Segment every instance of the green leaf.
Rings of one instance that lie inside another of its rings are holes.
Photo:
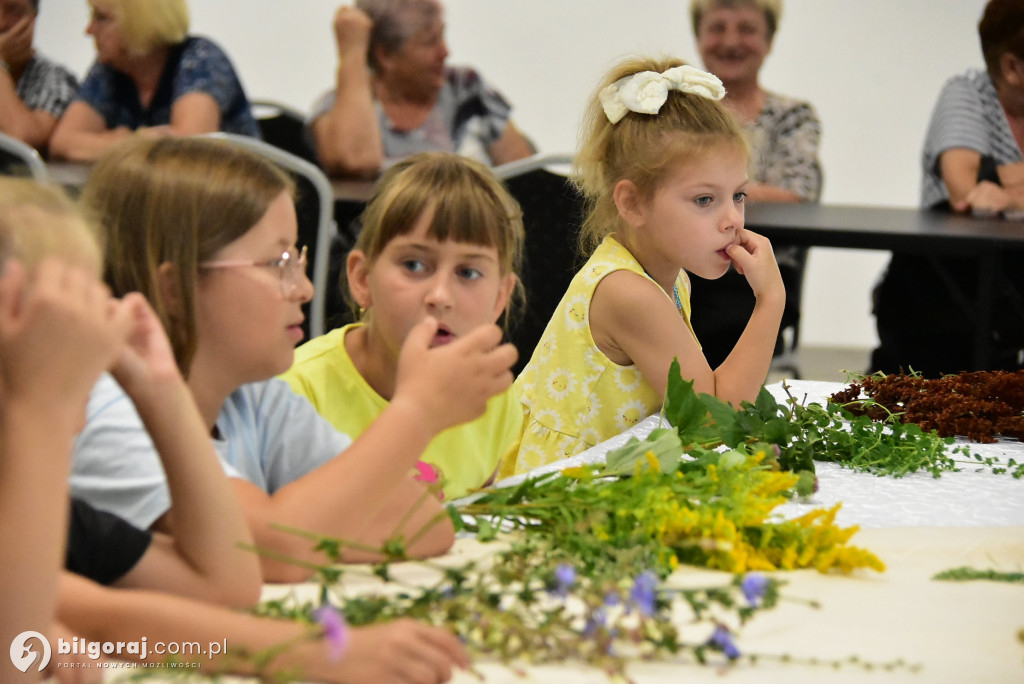
[[[755,402],[754,407],[758,415],[766,422],[779,416],[779,405],[771,393],[762,385]]]
[[[665,416],[669,423],[675,427],[680,439],[683,444],[690,444],[696,441],[695,436],[699,435],[700,428],[704,427],[708,421],[707,409],[697,396],[693,389],[693,380],[687,381],[682,378],[678,359],[674,359],[671,365],[668,378],[665,406]]]
[[[478,527],[477,538],[480,541],[490,541],[496,538],[497,530],[490,520],[484,517],[477,517],[477,523]]]
[[[730,447],[735,447],[745,439],[746,435],[739,424],[737,411],[731,405],[712,395],[702,393],[699,398],[710,415],[713,422],[714,432],[723,443]]]
[[[606,456],[606,464],[602,475],[628,475],[633,473],[641,459],[646,462],[645,453],[652,452],[657,460],[662,471],[668,471],[675,470],[678,465],[682,451],[682,444],[677,433],[671,429],[659,428],[652,431],[645,440],[640,440],[633,436],[624,446],[609,452]]]
[[[461,513],[452,505],[447,505],[445,508],[446,512],[451,520],[456,533],[464,530],[466,526]]]

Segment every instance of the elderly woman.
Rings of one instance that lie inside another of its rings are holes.
[[[90,0],[92,15],[86,32],[94,37],[97,57],[79,91],[77,100],[71,104],[54,132],[50,148],[51,156],[79,161],[92,161],[134,130],[143,130],[152,135],[191,135],[222,131],[258,137],[259,131],[243,89],[227,56],[219,47],[207,39],[188,35],[189,13],[185,0]]]
[[[988,215],[1002,215],[1019,221],[1024,208],[1024,3],[1019,0],[990,0],[977,27],[986,70],[971,69],[946,81],[933,110],[922,153],[922,208]],[[1024,275],[1016,255],[1004,257],[997,272],[994,324],[988,343],[994,352],[988,368],[978,368],[973,358],[974,332],[970,302],[975,302],[979,276],[975,259],[930,258],[896,252],[873,296],[880,345],[872,357],[873,370],[892,372],[912,369],[927,377],[967,370],[1021,369],[1024,356]]]
[[[310,121],[320,162],[331,174],[351,176],[373,176],[395,161],[418,152],[434,150],[456,152],[496,166],[533,154],[533,147],[510,120],[511,105],[472,68],[445,66],[448,53],[444,35],[443,8],[437,0],[357,0],[355,7],[341,6],[333,17],[339,60],[335,90],[324,95],[314,106]]]
[[[771,49],[782,11],[782,0],[691,0],[690,11],[698,49],[705,68],[719,77],[726,88],[725,102],[741,120],[750,135],[752,150],[748,199],[755,202],[816,202],[820,199],[822,176],[818,155],[821,126],[813,107],[809,103],[764,90],[759,81],[760,70]],[[720,365],[739,338],[754,307],[754,299],[744,277],[731,270],[725,277],[713,282],[693,278],[691,296],[693,310],[706,311],[709,315],[694,318],[693,326],[712,368]],[[788,299],[782,327],[797,322],[799,315],[799,290],[807,251],[774,242],[776,254],[787,288]]]

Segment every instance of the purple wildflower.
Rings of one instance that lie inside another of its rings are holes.
[[[583,634],[586,636],[591,636],[600,628],[606,625],[607,617],[606,612],[603,607],[599,607],[591,612],[584,627]]]
[[[555,569],[555,575],[556,585],[552,592],[554,594],[565,598],[576,581],[576,572],[572,565],[565,563],[561,563]]]
[[[348,646],[349,636],[348,626],[342,614],[332,605],[325,604],[313,611],[314,620],[323,628],[323,633],[330,647],[330,658],[335,661],[340,660]]]
[[[630,596],[632,603],[636,605],[640,612],[646,616],[650,616],[654,614],[655,610],[656,589],[658,581],[657,577],[652,571],[645,571],[636,577]]]
[[[718,624],[707,644],[707,645],[716,650],[723,652],[728,659],[733,660],[740,657],[741,653],[733,641],[730,631],[724,625]]]
[[[763,597],[767,589],[769,581],[764,574],[756,572],[749,572],[744,577],[741,583],[741,589],[744,595],[751,606],[756,608]]]

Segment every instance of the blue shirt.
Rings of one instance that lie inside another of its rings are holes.
[[[148,107],[143,107],[134,81],[127,75],[109,66],[97,63],[92,66],[78,92],[78,97],[101,115],[109,129],[123,126],[133,130],[142,127],[165,125],[170,123],[172,106],[183,95],[196,92],[206,94],[213,98],[219,108],[221,117],[220,131],[260,138],[259,128],[252,114],[248,99],[228,57],[216,44],[202,37],[188,37],[181,43],[170,48],[167,62],[152,101]]]
[[[319,415],[308,400],[295,394],[283,380],[273,379],[242,386],[227,398],[215,423],[219,436],[213,442],[227,475],[245,479],[271,494],[284,485],[307,474],[348,448],[352,439],[338,431]],[[147,529],[171,507],[170,495],[160,458],[131,400],[111,376],[105,374],[93,389],[88,403],[86,425],[75,440],[70,481],[73,496],[85,500],[96,508],[114,513],[140,528]]]

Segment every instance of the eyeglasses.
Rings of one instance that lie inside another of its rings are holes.
[[[273,268],[278,270],[282,294],[286,297],[291,296],[300,285],[305,275],[307,263],[307,247],[303,246],[296,255],[296,251],[290,250],[283,253],[279,258],[263,262],[258,262],[250,260],[232,260],[210,261],[199,264],[202,269],[222,269],[246,267],[254,267]]]

